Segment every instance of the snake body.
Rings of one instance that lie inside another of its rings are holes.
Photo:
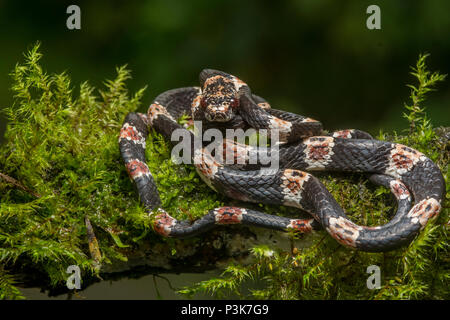
[[[342,245],[359,250],[375,252],[391,250],[409,244],[425,226],[429,220],[439,214],[445,191],[444,179],[438,167],[422,153],[404,145],[375,140],[367,133],[357,130],[342,130],[323,136],[322,125],[318,121],[291,113],[271,108],[267,101],[252,93],[248,85],[236,77],[217,70],[205,69],[200,74],[200,87],[188,87],[169,90],[156,97],[150,107],[147,114],[131,113],[126,116],[119,137],[119,147],[127,170],[137,189],[142,205],[155,216],[154,230],[163,236],[181,238],[196,235],[211,229],[218,225],[244,224],[285,231],[309,232],[323,228]],[[175,120],[184,115],[189,115],[193,121],[202,121],[203,129],[216,128],[220,130],[233,129],[266,129],[270,137],[276,132],[280,142],[276,155],[279,160],[278,168],[272,169],[259,162],[250,164],[250,154],[269,153],[274,151],[228,140],[223,141],[224,156],[230,152],[242,161],[238,164],[220,163],[204,146],[190,145],[192,157],[197,160],[194,164],[202,179],[213,189],[231,198],[249,202],[291,206],[299,208],[311,214],[311,219],[294,219],[266,214],[255,210],[236,207],[221,207],[210,210],[205,216],[191,223],[174,219],[162,208],[157,188],[145,160],[145,144],[149,128],[153,128],[169,140],[174,130],[185,130],[195,139],[194,135]],[[336,171],[370,173],[370,180],[376,184],[390,188],[397,201],[397,212],[391,220],[383,226],[369,227],[356,225],[345,215],[344,211],[321,182],[307,171],[324,171]]]

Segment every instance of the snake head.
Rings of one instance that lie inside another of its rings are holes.
[[[200,101],[200,107],[203,112],[206,119],[211,122],[228,122],[234,119],[235,116],[240,103],[238,93],[239,88],[246,83],[233,76],[220,71],[205,69],[200,75],[200,79],[203,86]]]

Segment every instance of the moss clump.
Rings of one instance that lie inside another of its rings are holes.
[[[117,259],[126,260],[126,248],[132,248],[144,242],[156,243],[166,241],[151,231],[151,220],[140,205],[120,158],[117,141],[121,124],[126,114],[138,108],[144,89],[130,96],[125,84],[131,73],[123,67],[117,69],[117,78],[104,84],[104,89],[97,91],[85,81],[76,95],[66,74],[47,75],[39,64],[41,55],[37,44],[25,57],[25,62],[16,66],[12,74],[15,103],[4,110],[9,120],[4,142],[0,150],[0,298],[21,298],[16,286],[19,274],[31,270],[37,270],[46,278],[44,283],[51,286],[64,285],[67,278],[66,269],[69,265],[79,265],[84,273],[83,279],[99,275],[99,263],[108,264]],[[233,292],[243,297],[294,299],[305,298],[447,298],[448,260],[445,223],[448,219],[448,209],[444,209],[436,223],[430,224],[408,248],[384,254],[371,254],[352,251],[341,246],[324,232],[311,248],[286,251],[264,247],[254,247],[255,263],[247,266],[230,265],[225,272],[231,276],[204,282],[180,291],[189,295],[204,290],[223,295]],[[170,160],[170,144],[153,131],[148,138],[147,149],[148,164],[156,179],[164,207],[175,217],[181,219],[197,219],[210,209],[226,203],[224,198],[210,190],[199,178],[192,166],[176,165]],[[395,203],[385,188],[371,186],[363,176],[333,175],[319,176],[355,222],[368,225],[385,223]],[[442,140],[424,116],[420,105],[427,90],[440,79],[438,74],[427,74],[422,56],[416,70],[420,83],[412,92],[413,102],[408,117],[414,124],[408,137],[394,135],[391,139],[418,149],[432,158],[442,169],[447,181],[448,175],[448,140]],[[366,267],[372,264],[380,265],[383,277],[383,289],[371,291],[365,287]],[[252,278],[264,280],[264,289],[252,290],[249,295],[242,293],[241,284]],[[286,214],[289,209],[265,206],[266,212]],[[89,222],[99,244],[88,240]],[[380,133],[380,138],[389,139],[386,135]],[[98,248],[102,256],[94,254]]]
[[[118,134],[125,115],[139,107],[144,88],[130,96],[124,82],[131,77],[129,71],[122,67],[117,69],[117,78],[104,83],[105,88],[95,93],[95,89],[86,82],[82,83],[77,98],[66,73],[51,75],[45,73],[39,63],[41,55],[37,44],[26,54],[24,63],[17,65],[12,73],[15,102],[11,107],[5,109],[8,123],[4,142],[0,150],[0,254],[0,298],[16,298],[13,279],[8,272],[16,272],[30,267],[41,271],[51,286],[63,285],[67,278],[66,268],[70,265],[78,265],[84,272],[83,278],[97,274],[99,263],[110,263],[113,259],[127,260],[119,249],[132,246],[142,241],[162,241],[160,237],[152,236],[150,219],[138,202],[135,191],[122,163],[118,147]],[[170,146],[159,134],[151,133],[147,155],[149,167],[155,175],[164,205],[175,217],[196,219],[212,207],[220,205],[219,196],[202,183],[192,167],[175,165],[170,160]],[[85,218],[91,221],[102,257],[90,256]]]

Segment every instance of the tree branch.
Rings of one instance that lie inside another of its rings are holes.
[[[35,192],[22,184],[22,183],[11,177],[2,173],[0,173],[0,178],[7,182],[24,191],[32,195],[37,198],[40,198],[41,196],[41,195]]]

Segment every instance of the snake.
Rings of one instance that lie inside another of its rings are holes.
[[[274,108],[263,98],[253,93],[248,85],[236,76],[215,69],[204,69],[199,74],[200,86],[185,87],[168,90],[158,95],[151,104],[147,113],[132,112],[126,115],[119,136],[119,149],[128,174],[138,193],[140,202],[148,214],[153,217],[153,229],[163,237],[184,238],[195,236],[222,225],[247,225],[288,232],[308,233],[318,230],[324,230],[339,243],[352,249],[370,252],[385,252],[409,245],[427,224],[438,216],[445,194],[445,182],[439,167],[424,154],[408,146],[374,139],[369,133],[355,129],[341,130],[329,133],[323,130],[322,124],[314,119]],[[222,140],[222,152],[241,161],[230,163],[219,160],[204,143],[188,143],[189,154],[200,177],[215,191],[233,199],[251,203],[268,204],[298,208],[310,214],[309,218],[292,218],[269,214],[249,208],[226,206],[211,209],[202,217],[194,221],[176,220],[162,206],[156,183],[146,163],[145,149],[147,137],[151,129],[157,131],[166,139],[171,139],[173,133],[179,130],[194,139],[207,129],[214,129],[224,132],[228,130],[248,130],[263,131],[271,139],[276,137],[276,149],[266,146],[257,146],[228,139]],[[317,171],[343,172],[368,174],[371,182],[389,189],[396,199],[397,209],[390,221],[381,226],[363,226],[354,224],[320,180],[310,173]],[[270,167],[261,161],[251,161],[251,155],[260,155],[264,152],[278,158],[278,166]],[[198,133],[188,128],[194,121],[202,124],[202,131]],[[188,118],[187,125],[177,121],[184,116]]]

